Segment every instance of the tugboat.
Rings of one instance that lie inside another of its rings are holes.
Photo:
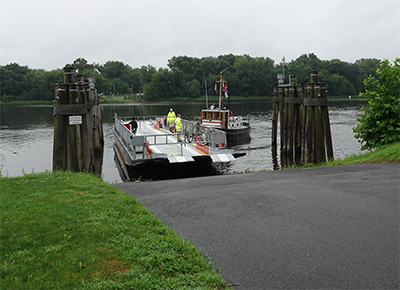
[[[249,123],[244,121],[242,117],[238,116],[234,116],[232,112],[227,108],[223,106],[223,95],[228,96],[227,83],[222,77],[222,73],[220,73],[220,80],[215,82],[219,84],[219,104],[217,108],[213,105],[209,108],[202,110],[200,116],[200,124],[205,127],[213,128],[221,130],[226,133],[227,141],[227,145],[231,146],[250,142],[250,133],[251,127]]]

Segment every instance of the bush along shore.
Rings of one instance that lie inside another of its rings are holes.
[[[168,227],[134,198],[98,177],[90,174],[57,171],[27,174],[20,177],[0,177],[1,246],[0,251],[1,258],[0,267],[1,289],[224,289],[231,288],[225,282],[218,270],[192,243],[179,236],[175,231]]]

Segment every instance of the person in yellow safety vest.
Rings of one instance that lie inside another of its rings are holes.
[[[181,132],[183,129],[181,121],[181,116],[182,115],[178,114],[176,119],[175,122],[177,134],[178,142],[181,142]]]
[[[167,121],[170,131],[173,132],[174,130],[175,125],[176,115],[172,108],[171,107],[170,111],[167,116]]]

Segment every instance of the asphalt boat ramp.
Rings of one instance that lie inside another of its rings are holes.
[[[381,164],[365,164],[322,167],[242,174],[144,182],[118,183],[117,187],[136,197],[142,204],[154,212],[163,221],[202,250],[215,263],[228,283],[237,284],[234,289],[399,289],[399,227],[400,163],[395,163]]]

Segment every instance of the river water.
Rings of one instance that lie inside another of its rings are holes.
[[[2,105],[0,119],[0,167],[3,176],[19,176],[25,173],[40,172],[52,169],[53,139],[53,105]],[[232,101],[229,106],[235,115],[248,116],[252,127],[250,143],[232,147],[237,152],[246,152],[245,156],[237,159],[231,168],[231,173],[250,171],[270,170],[274,168],[271,150],[272,116],[272,99],[259,100]],[[112,122],[114,112],[121,116],[165,116],[171,107],[185,119],[198,119],[200,110],[206,106],[204,102],[162,102],[160,103],[106,104],[101,105],[105,145],[102,176],[105,181],[112,182],[120,182],[121,180],[114,160]],[[329,100],[329,114],[331,126],[332,138],[335,158],[342,158],[348,155],[361,153],[360,145],[354,137],[352,128],[357,125],[356,118],[360,116],[362,107],[365,103],[359,100]]]

